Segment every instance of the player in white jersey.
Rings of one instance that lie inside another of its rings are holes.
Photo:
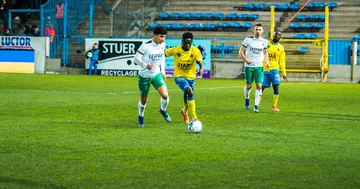
[[[134,62],[140,65],[140,69],[138,79],[138,85],[140,92],[141,97],[138,106],[139,112],[138,119],[138,123],[140,127],[144,127],[144,113],[148,97],[148,94],[150,89],[150,85],[153,85],[156,90],[157,90],[161,97],[160,102],[160,112],[166,121],[170,122],[172,120],[166,110],[169,102],[169,98],[167,88],[165,82],[166,78],[165,69],[165,53],[164,55],[165,47],[165,38],[168,32],[162,27],[156,27],[153,32],[154,33],[154,37],[146,43],[142,44],[136,53],[135,57]]]
[[[245,66],[244,72],[246,83],[244,89],[245,103],[245,107],[248,111],[250,108],[250,99],[249,101],[251,87],[254,80],[255,80],[256,86],[254,112],[259,112],[259,105],[262,93],[262,85],[264,76],[263,69],[263,62],[265,58],[267,68],[269,65],[269,61],[267,47],[268,49],[268,40],[262,38],[263,28],[263,23],[256,23],[254,29],[254,36],[249,38],[245,38],[239,51],[240,56],[244,59],[245,63],[244,64],[244,68]]]

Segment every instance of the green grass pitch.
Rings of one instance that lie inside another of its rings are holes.
[[[360,188],[360,85],[352,84],[308,83],[288,82],[280,86],[279,113],[271,112],[272,96],[272,88],[264,92],[259,114],[245,110],[243,92],[244,80],[196,80],[195,94],[197,113],[203,125],[203,132],[199,134],[188,133],[179,111],[182,105],[183,95],[171,79],[167,80],[170,98],[168,111],[172,119],[171,123],[165,122],[158,111],[160,103],[160,97],[152,87],[145,113],[145,128],[139,128],[137,124],[137,106],[139,95],[136,77],[116,77],[53,75],[34,75],[0,74],[0,188],[162,188],[262,188]],[[254,101],[254,90],[252,90],[251,105]]]

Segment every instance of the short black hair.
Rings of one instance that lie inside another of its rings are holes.
[[[160,26],[159,26],[155,27],[155,29],[153,31],[154,34],[157,35],[167,35],[167,31],[164,27]]]
[[[193,39],[193,34],[189,32],[185,32],[182,36],[182,38],[183,40],[187,38],[191,38],[192,41]]]

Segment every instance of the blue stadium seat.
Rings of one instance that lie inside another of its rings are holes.
[[[297,52],[302,53],[307,53],[308,51],[308,47],[306,46],[302,46],[298,48]]]
[[[216,24],[208,24],[204,26],[206,27],[204,28],[209,29],[215,29],[216,28]]]
[[[289,28],[295,28],[293,29],[300,28],[300,24],[298,23],[291,23],[289,26]]]
[[[314,7],[321,8],[325,7],[325,3],[323,2],[316,2],[314,5]]]
[[[252,9],[256,6],[255,5],[251,3],[246,3],[248,4],[245,4],[244,8],[247,9]]]
[[[324,28],[324,24],[322,23],[315,23],[313,27],[319,29],[320,29]]]
[[[201,29],[205,28],[205,24],[199,23],[194,25],[196,26],[193,28],[197,29]]]
[[[304,39],[305,38],[305,34],[294,34],[296,35],[292,38],[297,39]]]
[[[168,18],[169,16],[169,14],[165,12],[161,12],[159,16],[159,18],[164,19]]]
[[[271,6],[275,6],[274,7],[276,11],[279,7],[279,4],[271,4],[267,7],[270,9],[271,9]]]
[[[184,28],[191,29],[195,28],[195,24],[194,24],[188,23],[190,24],[186,24],[184,27]]]
[[[301,28],[307,28],[305,29],[311,28],[314,26],[310,23],[302,23]]]
[[[200,19],[202,17],[202,13],[197,12],[193,14],[192,14],[191,18],[196,19]]]
[[[213,17],[213,18],[220,19],[224,19],[225,17],[224,13],[215,13]]]
[[[320,19],[320,15],[310,15],[308,18],[310,19],[308,20],[315,21],[317,20]]]
[[[360,34],[356,35],[354,37],[354,41],[360,41]]]
[[[232,53],[235,49],[235,47],[231,45],[229,46],[225,46],[224,50],[226,54],[227,53]]]
[[[214,18],[213,17],[213,13],[203,13],[202,17],[208,19]]]
[[[292,11],[296,11],[300,9],[300,5],[298,4],[291,4],[290,7],[291,12]]]
[[[257,10],[262,10],[266,9],[266,4],[255,4],[254,8]]]
[[[239,13],[238,18],[243,20],[248,18],[248,14],[240,14]]]
[[[254,20],[255,20],[259,18],[259,14],[251,14],[247,16],[249,17],[247,18]]]
[[[245,23],[241,24],[241,27],[247,29],[252,28],[252,23]]]
[[[182,29],[182,25],[183,27],[182,23],[173,23],[171,27],[173,29]]]
[[[289,9],[289,5],[287,4],[280,4],[278,8],[278,10],[283,10],[281,11],[285,10],[288,10]]]
[[[317,34],[309,34],[304,37],[307,39],[316,39],[317,38]]]
[[[319,15],[319,19],[321,20],[325,20],[325,15]],[[331,17],[331,15],[329,15],[329,20]]]
[[[168,29],[172,28],[172,24],[170,23],[165,23],[161,25],[163,26],[162,27],[166,28],[164,29]]]
[[[159,23],[154,23],[156,22],[152,23],[149,27],[151,28],[149,29],[153,29],[157,27],[157,26],[161,26],[160,25]]]
[[[307,16],[303,14],[299,14],[296,16],[296,20],[302,21],[306,20]]]
[[[310,2],[304,7],[309,8],[315,7],[314,6],[315,3],[314,2]]]
[[[218,26],[224,28],[229,27],[229,24],[226,22],[222,22],[218,24]]]
[[[326,4],[330,7],[328,8],[333,8],[337,7],[338,3],[337,5],[337,2],[328,2],[328,4]]]
[[[226,19],[235,19],[239,16],[238,15],[237,13],[229,13],[228,15],[227,13]]]
[[[179,18],[181,16],[180,13],[174,12],[176,13],[171,13],[169,16],[169,18]]]
[[[186,19],[187,19],[191,18],[192,14],[193,13],[186,12],[182,14],[181,17],[181,18]]]
[[[240,28],[241,26],[242,25],[238,22],[232,22],[229,26],[229,27],[234,28]]]

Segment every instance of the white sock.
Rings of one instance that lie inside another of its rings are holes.
[[[246,85],[244,88],[244,93],[245,99],[249,99],[250,98],[250,94],[251,88],[249,89],[247,89]]]
[[[139,115],[142,117],[144,117],[145,107],[146,109],[146,104],[143,105],[140,100],[138,104]]]
[[[262,93],[262,92],[261,88],[260,90],[256,89],[255,96],[255,105],[259,106],[260,101]]]
[[[159,108],[163,111],[166,111],[166,109],[168,105],[169,101],[169,97],[166,99],[161,98],[160,101],[161,107]]]

